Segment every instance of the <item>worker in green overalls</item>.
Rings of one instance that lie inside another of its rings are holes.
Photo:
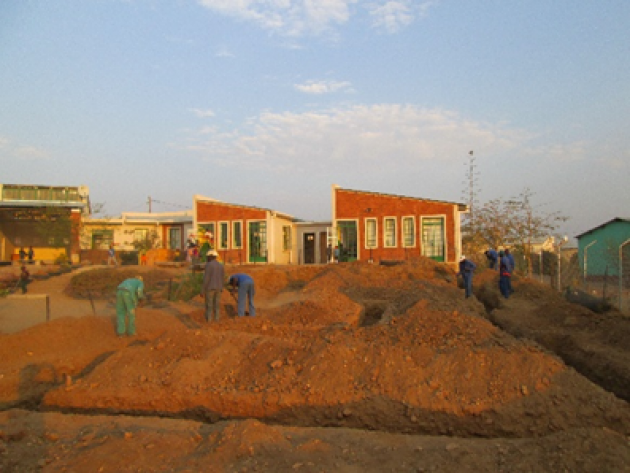
[[[135,310],[140,299],[144,298],[144,285],[142,275],[135,278],[131,278],[127,279],[120,284],[117,289],[116,301],[117,323],[117,333],[118,337],[122,337],[126,334],[133,337],[136,333],[135,320]]]

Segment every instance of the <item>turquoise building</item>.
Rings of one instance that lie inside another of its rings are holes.
[[[582,273],[586,277],[605,276],[618,276],[620,264],[620,248],[622,248],[623,274],[625,278],[630,272],[630,219],[615,218],[605,223],[576,236],[578,243],[578,256]]]

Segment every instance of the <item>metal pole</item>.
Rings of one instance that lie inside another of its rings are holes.
[[[623,280],[623,248],[626,244],[630,243],[630,238],[620,245],[619,250],[619,276],[618,274],[619,280],[619,307],[620,313],[622,310],[622,302]]]
[[[561,292],[561,247],[568,241],[568,237],[566,235],[558,245],[557,247],[558,253],[558,291]]]

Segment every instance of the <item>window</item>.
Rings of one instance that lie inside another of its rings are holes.
[[[144,242],[147,240],[148,236],[148,230],[146,229],[135,229],[134,232],[134,241],[137,242]]]
[[[415,226],[413,217],[404,217],[402,221],[403,229],[403,246],[407,248],[408,247],[415,247]]]
[[[292,230],[290,226],[283,226],[283,250],[287,251],[292,249],[292,234],[291,230]]]
[[[265,221],[248,222],[248,235],[249,257],[249,262],[253,263],[260,262],[267,262],[267,226]]]
[[[237,221],[232,223],[232,248],[237,249],[242,248],[242,222]]]
[[[357,222],[353,220],[339,220],[337,223],[337,236],[338,240],[337,244],[339,252],[339,262],[345,262],[356,261],[358,256],[358,251]]]
[[[384,247],[396,247],[396,218],[384,218]]]
[[[168,248],[172,250],[181,249],[181,228],[177,227],[170,227],[168,230]]]
[[[228,222],[220,222],[219,225],[219,249],[228,249],[228,241],[229,243],[228,234]]]
[[[377,248],[377,222],[375,218],[371,218],[366,220],[366,224],[365,243],[366,248]]]
[[[108,249],[111,244],[113,244],[113,231],[109,230],[96,230],[92,232],[92,249]]]
[[[201,241],[197,242],[198,244],[203,245],[204,243],[208,243],[209,247],[216,250],[215,235],[215,223],[205,223],[203,224],[199,224],[198,229],[198,234],[201,234]],[[193,239],[196,241],[198,236],[193,235]]]
[[[444,262],[445,260],[445,247],[444,224],[444,220],[441,216],[436,218],[422,218],[422,254],[437,261]]]

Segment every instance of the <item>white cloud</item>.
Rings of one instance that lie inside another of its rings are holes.
[[[435,1],[427,1],[419,3],[414,0],[390,0],[380,4],[373,4],[368,7],[369,13],[373,19],[373,25],[378,28],[382,28],[390,33],[394,33],[405,27],[407,27],[417,19],[426,16],[428,9],[435,4]]]
[[[351,83],[347,81],[308,81],[304,84],[295,84],[293,87],[302,92],[310,94],[322,94],[333,93],[339,91],[354,92]]]
[[[399,0],[198,0],[199,4],[208,9],[230,17],[254,23],[263,28],[287,36],[301,36],[305,34],[320,34],[345,24],[354,16],[358,16],[366,11],[372,17],[373,25],[393,33],[425,15],[429,7],[436,3],[435,1]],[[358,5],[365,5],[362,9],[354,7]]]
[[[211,110],[205,110],[192,108],[187,110],[193,113],[199,118],[205,118],[214,117],[215,113]]]
[[[225,47],[220,47],[215,54],[216,57],[223,57],[232,58],[236,56]]]
[[[47,151],[41,148],[33,146],[23,146],[15,149],[14,154],[20,159],[33,160],[48,159],[49,155]]]
[[[199,154],[202,158],[218,165],[268,169],[277,171],[290,170],[317,174],[333,168],[338,172],[394,172],[407,173],[420,166],[458,163],[470,149],[482,150],[485,155],[506,155],[525,148],[532,137],[529,133],[499,125],[475,122],[462,117],[457,113],[436,109],[424,109],[408,105],[383,104],[305,113],[263,113],[242,127],[227,132],[218,130],[197,138],[186,148]]]

